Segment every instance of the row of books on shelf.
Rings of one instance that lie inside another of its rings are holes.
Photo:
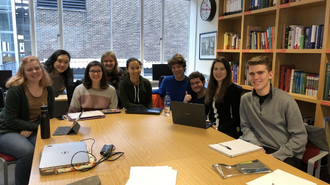
[[[243,12],[242,11],[243,0],[224,0],[223,2],[224,2],[223,9],[223,13],[224,17],[225,15],[229,15],[239,13]]]
[[[222,48],[227,49],[240,49],[240,47],[241,39],[239,34],[237,34],[229,32],[225,32],[224,37],[224,47]]]
[[[326,73],[325,78],[324,91],[323,100],[330,101],[330,63],[327,63],[326,66]]]
[[[319,74],[308,73],[303,71],[305,70],[295,68],[295,65],[281,65],[280,68],[280,75],[279,88],[287,92],[300,94],[317,97],[317,95],[319,78]]]
[[[276,6],[277,2],[277,0],[250,0],[249,9],[250,10],[255,10],[269,7],[273,6]]]
[[[298,25],[285,25],[284,23],[283,27],[282,42],[282,49],[322,49],[323,40],[324,26],[325,25],[313,25],[309,27],[302,26]]]
[[[258,26],[248,26],[247,29],[247,34],[246,49],[273,49],[273,45],[275,37],[275,27],[268,27],[266,31],[261,31],[262,28]]]
[[[238,83],[238,79],[239,69],[238,64],[240,63],[236,62],[230,61],[229,62],[231,66],[232,74],[232,82],[234,83]]]

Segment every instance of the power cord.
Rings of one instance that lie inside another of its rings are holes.
[[[104,161],[114,161],[118,159],[123,156],[124,152],[117,152],[113,153],[114,149],[115,151],[115,146],[113,145],[111,146],[114,146],[104,151],[103,155],[97,162],[97,159],[94,154],[93,156],[92,149],[95,142],[95,139],[91,138],[87,138],[87,139],[80,140],[82,141],[89,140],[93,140],[93,142],[91,146],[91,152],[81,151],[76,152],[72,157],[71,160],[71,167],[77,171],[81,171],[84,172],[88,171],[92,169]],[[80,169],[75,168],[75,165],[74,167],[73,162],[74,156],[78,154],[79,153],[86,153],[92,155],[95,161],[95,165],[88,168]],[[120,155],[116,157],[116,158],[108,160],[110,158],[113,156],[117,156],[115,155]]]

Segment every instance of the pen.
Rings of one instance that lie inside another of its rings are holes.
[[[220,144],[218,145],[222,146],[230,150],[232,150],[230,147],[219,143],[216,144]]]

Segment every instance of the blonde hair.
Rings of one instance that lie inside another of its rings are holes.
[[[34,61],[36,61],[40,67],[42,72],[42,77],[39,83],[40,86],[43,87],[47,87],[51,85],[51,79],[48,73],[45,69],[43,65],[42,66],[38,58],[34,56],[29,56],[23,58],[19,68],[15,76],[11,77],[6,84],[7,89],[8,88],[14,86],[18,86],[26,82],[26,77],[24,71],[25,65]]]
[[[108,51],[104,53],[101,58],[101,62],[104,66],[104,59],[106,56],[110,56],[114,59],[115,63],[114,70],[113,68],[112,74],[118,74],[119,72],[118,62],[116,57],[113,51]]]

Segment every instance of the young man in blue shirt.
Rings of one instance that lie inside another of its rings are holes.
[[[186,62],[184,58],[179,54],[175,54],[168,62],[168,66],[171,68],[174,75],[165,77],[162,82],[159,88],[152,91],[153,94],[158,94],[162,97],[166,97],[165,96],[168,91],[171,101],[177,101],[182,102],[184,99],[187,90],[188,93],[193,93],[189,85],[188,79],[186,75],[184,74],[186,67]]]
[[[305,150],[305,146],[307,142],[307,133],[303,122],[301,113],[297,104],[290,94],[271,86],[270,79],[273,77],[272,64],[268,56],[258,56],[249,60],[247,64],[248,65],[250,81],[253,87],[253,91],[244,94],[241,99],[240,109],[241,127],[243,133],[241,139],[263,147],[263,151],[272,156],[297,168],[301,169],[301,160]]]
[[[205,83],[205,78],[203,74],[197,71],[192,73],[191,73],[188,78],[191,89],[196,93],[194,94],[188,94],[188,92],[187,91],[183,102],[188,103],[193,103],[204,104],[206,92]]]

